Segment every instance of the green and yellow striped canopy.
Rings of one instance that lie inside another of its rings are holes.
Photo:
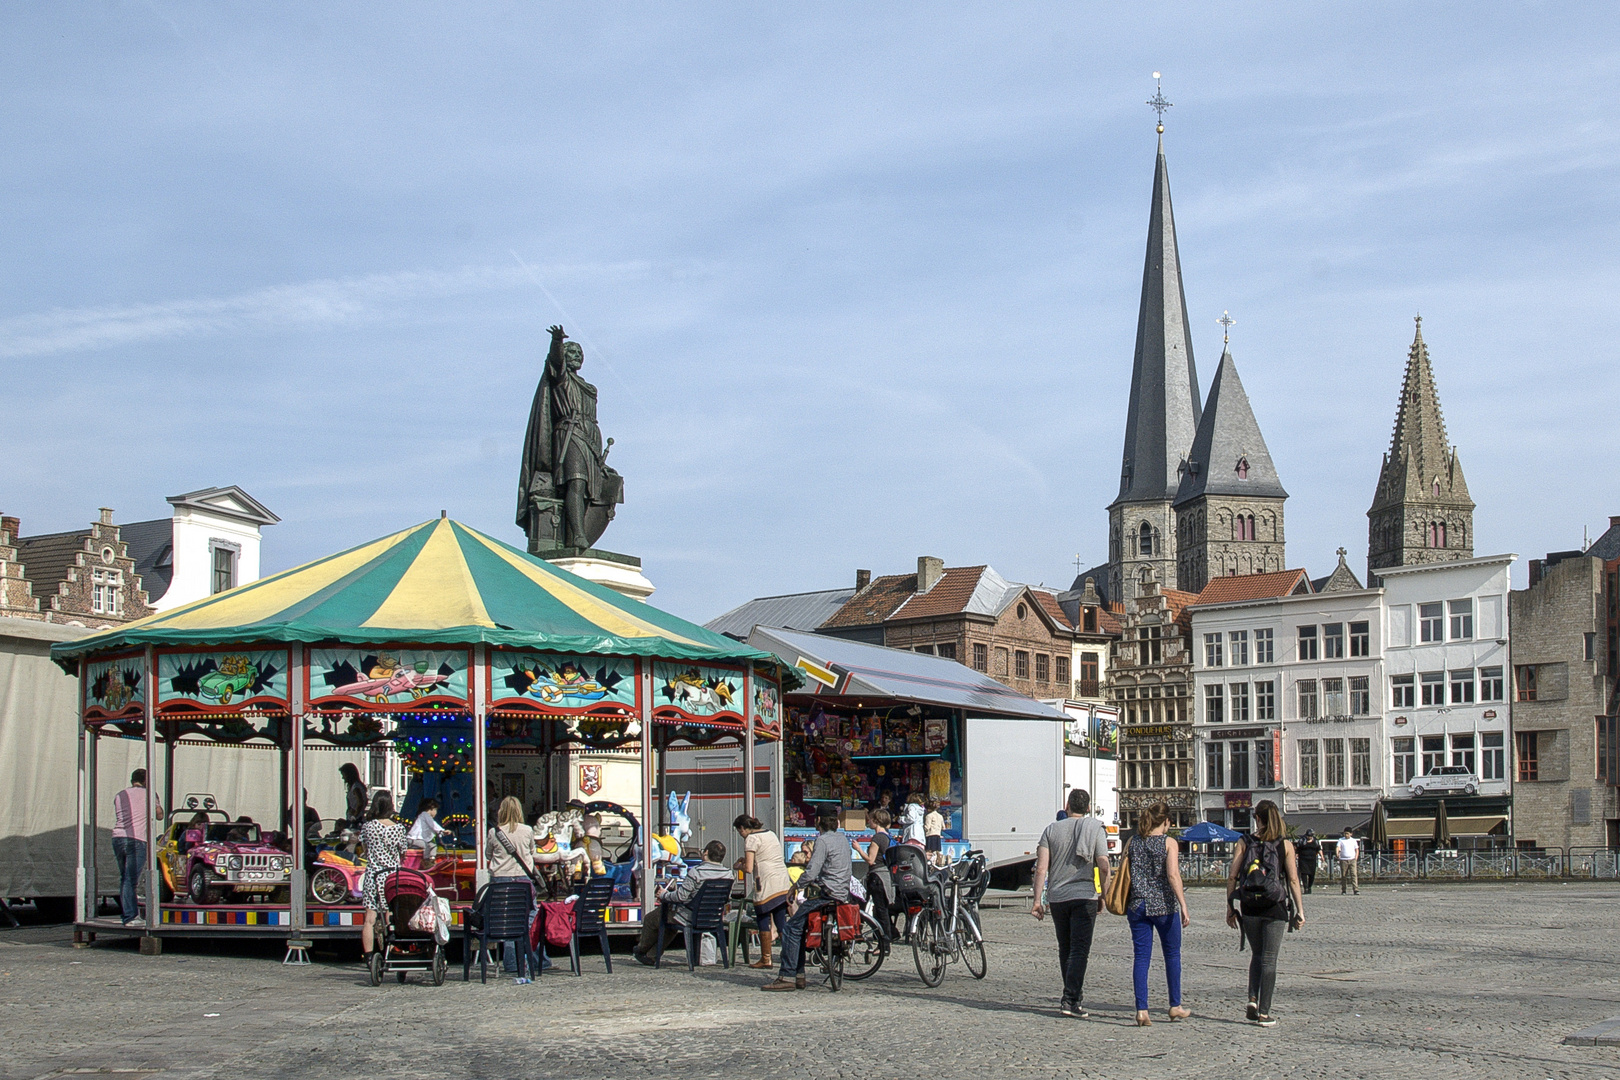
[[[56,647],[52,655],[67,668],[78,656],[129,647],[288,642],[467,644],[479,642],[563,652],[737,662],[776,661],[774,657],[577,576],[453,520],[442,517],[214,596]]]

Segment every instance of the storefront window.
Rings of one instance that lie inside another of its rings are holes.
[[[828,806],[858,809],[875,803],[887,792],[892,806],[900,807],[908,795],[915,793],[936,798],[944,803],[948,834],[959,828],[962,797],[958,716],[944,710],[930,710],[914,716],[900,710],[832,712],[817,705],[810,710],[791,709],[784,734],[783,767],[786,823],[795,826],[813,825],[817,810]]]
[[[1230,785],[1233,789],[1244,790],[1250,788],[1250,771],[1249,744],[1245,741],[1238,741],[1230,743]]]
[[[1319,748],[1317,740],[1308,739],[1299,741],[1299,748],[1300,788],[1315,788],[1321,785]]]

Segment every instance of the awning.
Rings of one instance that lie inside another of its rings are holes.
[[[818,634],[756,626],[747,643],[754,648],[774,653],[789,667],[795,667],[806,676],[805,692],[838,697],[884,698],[938,705],[963,710],[969,716],[1067,722],[1068,714],[1018,692],[954,660]]]
[[[1484,836],[1496,833],[1504,824],[1507,818],[1499,816],[1452,817],[1448,815],[1447,822],[1452,837]],[[1435,821],[1433,817],[1420,818],[1391,818],[1387,820],[1387,836],[1391,839],[1427,839],[1433,837]]]
[[[1285,813],[1285,823],[1294,830],[1295,837],[1302,837],[1307,830],[1314,830],[1319,838],[1331,838],[1339,836],[1346,827],[1358,833],[1364,832],[1371,820],[1371,810],[1350,812],[1312,813]]]

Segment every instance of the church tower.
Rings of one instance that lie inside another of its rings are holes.
[[[1161,124],[1153,189],[1138,326],[1118,497],[1109,506],[1108,596],[1116,601],[1135,597],[1146,575],[1163,587],[1173,587],[1178,579],[1174,503],[1179,483],[1178,468],[1198,430],[1201,408],[1180,268]]]
[[[1188,457],[1182,465],[1180,483],[1174,502],[1177,534],[1177,589],[1199,593],[1212,577],[1264,573],[1284,570],[1284,503],[1287,498],[1228,348],[1221,357]],[[1231,325],[1230,317],[1223,315],[1223,324]]]
[[[1472,512],[1475,506],[1469,495],[1456,449],[1448,443],[1429,356],[1418,316],[1414,341],[1410,349],[1390,449],[1384,458],[1369,518],[1368,585],[1375,588],[1380,568],[1453,561],[1473,557]]]

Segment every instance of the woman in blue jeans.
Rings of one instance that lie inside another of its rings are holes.
[[[1182,930],[1190,921],[1179,868],[1178,842],[1166,836],[1170,814],[1164,802],[1155,803],[1141,813],[1127,853],[1131,881],[1127,912],[1134,948],[1134,987],[1138,1027],[1151,1026],[1148,1010],[1148,978],[1154,931],[1158,933],[1164,956],[1171,1021],[1178,1021],[1190,1016],[1190,1010],[1181,1006],[1181,965],[1180,950]]]

